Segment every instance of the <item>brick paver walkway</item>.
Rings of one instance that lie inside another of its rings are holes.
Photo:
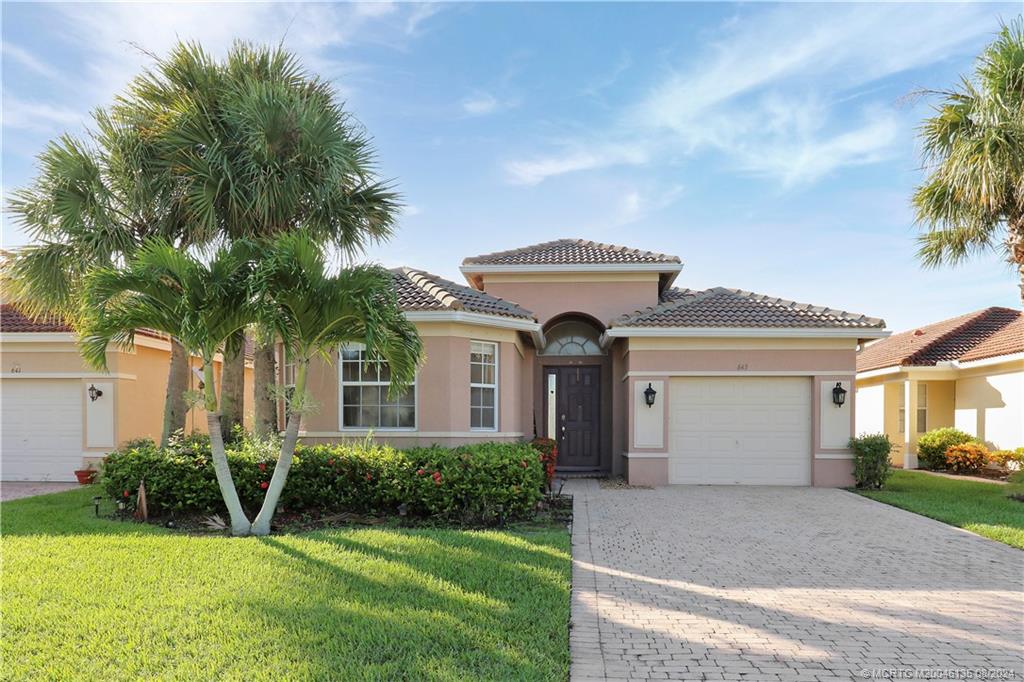
[[[654,489],[601,489],[594,480],[573,480],[565,490],[574,494],[572,628],[571,633],[572,679],[803,680],[918,679],[938,669],[987,670],[998,679],[1022,679],[1024,664],[1024,552],[844,491],[812,488],[674,486]]]

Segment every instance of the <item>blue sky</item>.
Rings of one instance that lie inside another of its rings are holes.
[[[562,237],[579,237],[678,254],[686,264],[676,284],[689,287],[729,286],[880,316],[896,331],[990,305],[1018,306],[1014,274],[994,253],[957,269],[924,272],[916,263],[910,194],[921,176],[914,131],[930,104],[907,96],[920,87],[942,88],[954,84],[1004,20],[1020,12],[1021,4],[386,4],[3,4],[3,191],[30,181],[36,155],[49,139],[65,131],[80,133],[92,108],[107,103],[148,60],[132,44],[162,54],[178,39],[196,39],[220,54],[237,38],[286,43],[310,69],[332,79],[349,108],[375,138],[382,175],[393,178],[407,201],[398,236],[368,256],[389,266],[408,264],[460,281],[457,264],[466,256]],[[2,241],[10,248],[26,240],[5,214]]]

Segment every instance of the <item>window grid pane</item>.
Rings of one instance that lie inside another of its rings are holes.
[[[390,372],[386,363],[368,360],[363,349],[343,348],[341,352],[342,366],[342,428],[355,428],[387,429],[392,428],[415,429],[415,383],[397,397],[389,397]]]
[[[497,367],[497,344],[473,341],[471,345],[470,362],[470,429],[493,430],[497,428],[497,388],[498,384]]]

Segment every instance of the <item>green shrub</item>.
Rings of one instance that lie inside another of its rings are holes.
[[[1010,475],[1008,479],[1008,483],[1006,487],[1006,495],[1010,498],[1024,503],[1024,471],[1019,471]]]
[[[962,474],[976,473],[986,466],[989,459],[989,452],[985,446],[979,443],[972,442],[951,446],[946,450],[946,468],[953,473]]]
[[[854,451],[854,477],[857,488],[881,489],[891,473],[890,454],[893,447],[886,434],[866,434],[850,439],[849,446]]]
[[[930,431],[920,436],[917,442],[917,452],[919,463],[923,468],[932,469],[942,469],[946,467],[946,452],[949,447],[974,441],[974,437],[967,433],[952,427],[945,427]]]
[[[1013,450],[998,450],[990,453],[990,462],[1004,469],[1015,471],[1019,471],[1024,468],[1024,447]]]
[[[522,517],[534,511],[546,479],[541,455],[526,443],[482,443],[455,448],[433,447],[400,451],[385,445],[361,444],[298,446],[278,511],[331,513],[390,514],[402,507],[409,516],[480,522],[491,520],[501,513],[509,517]],[[151,445],[123,449],[109,455],[100,480],[108,496],[133,503],[140,479],[146,482],[148,510],[153,515],[219,513],[225,510],[214,473],[207,438],[179,439],[163,450]],[[261,505],[277,459],[277,438],[258,440],[245,437],[231,446],[226,454],[243,507],[251,516]]]

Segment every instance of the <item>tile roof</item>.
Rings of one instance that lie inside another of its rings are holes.
[[[400,306],[407,311],[433,311],[456,310],[532,320],[536,319],[533,313],[515,304],[466,286],[460,285],[423,271],[405,267],[391,269]]]
[[[75,330],[58,316],[50,315],[36,320],[25,314],[14,304],[0,304],[0,332],[7,333],[71,333]],[[143,336],[159,339],[166,339],[171,338],[167,334],[148,329],[138,329],[137,334]],[[254,342],[252,337],[246,336],[245,351],[247,359],[252,359],[254,352]]]
[[[462,266],[483,265],[588,265],[613,264],[656,264],[677,265],[681,263],[679,257],[670,255],[579,239],[560,239],[505,251],[491,253],[463,259]]]
[[[669,289],[664,292],[658,305],[613,320],[612,327],[682,327],[705,328],[711,327],[792,328],[851,328],[884,329],[884,320],[834,309],[795,302],[736,289],[717,287],[703,291],[684,289]]]
[[[26,315],[13,304],[1,304],[0,309],[0,332],[6,333],[21,332],[71,332],[72,328],[57,316],[48,316],[38,319],[34,319]]]
[[[1001,355],[1024,352],[1024,313],[1010,308],[991,307],[897,334],[866,346],[858,355],[857,370],[861,372],[893,366],[933,366],[940,362],[978,360]]]

